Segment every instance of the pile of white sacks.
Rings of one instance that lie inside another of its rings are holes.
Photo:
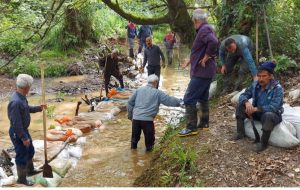
[[[284,112],[282,116],[283,121],[274,128],[272,132],[269,141],[270,145],[286,148],[294,147],[299,145],[300,143],[300,107],[292,107],[288,104],[284,104],[283,109],[284,107]],[[251,137],[249,138],[255,139],[255,137],[251,123],[247,118],[245,121],[245,130],[246,136]],[[233,96],[231,100],[232,104],[237,104],[238,102],[239,96],[246,90],[244,89],[240,92],[236,92],[232,94]],[[261,137],[262,133],[262,126],[261,122],[255,121],[254,122],[256,127]],[[250,101],[251,103],[251,98]]]

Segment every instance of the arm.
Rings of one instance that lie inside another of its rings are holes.
[[[163,62],[165,62],[165,58],[163,53],[159,47],[157,46],[158,47],[158,51]]]
[[[147,60],[147,54],[146,50],[147,52],[146,48],[144,51],[144,55],[143,68],[146,66]]]
[[[22,141],[25,141],[29,139],[28,135],[25,132],[21,118],[22,118],[21,107],[22,106],[21,103],[15,102],[11,102],[9,106],[9,118],[11,122],[11,126],[13,127],[16,134]]]
[[[225,63],[225,47],[224,43],[221,43],[219,50],[219,57],[222,65],[226,64]]]
[[[245,90],[246,91],[242,93],[239,98],[239,104],[246,104],[244,103],[248,102],[248,100],[252,98],[253,86],[254,86],[252,82],[251,86],[250,86]]]
[[[128,113],[128,119],[129,119],[131,120],[133,116],[133,109],[135,105],[135,101],[137,92],[137,89],[133,94],[128,101],[127,109]]]
[[[179,99],[168,95],[161,91],[159,91],[160,104],[161,102],[162,104],[167,106],[178,107],[180,106],[180,102],[181,102]]]
[[[204,39],[205,39],[205,44],[206,42],[207,46],[205,54],[209,56],[210,57],[215,57],[217,52],[218,41],[214,34],[215,33],[210,32],[212,33],[210,33],[207,35],[206,35]]]
[[[29,106],[29,112],[32,113],[41,112],[42,111],[42,107],[40,106]]]
[[[258,109],[264,112],[278,112],[282,107],[284,94],[283,89],[281,86],[278,86],[274,88],[274,93],[271,101],[270,104],[262,106],[263,107],[258,107]]]
[[[252,76],[256,76],[257,72],[256,66],[251,54],[251,53],[248,48],[243,48],[242,51],[243,57],[247,63],[249,67],[249,69],[251,72]]]

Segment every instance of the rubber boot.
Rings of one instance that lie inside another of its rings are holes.
[[[261,142],[257,144],[256,151],[258,153],[263,151],[267,149],[268,145],[268,142],[270,137],[271,131],[264,131],[263,129],[263,133],[261,138]]]
[[[209,130],[209,106],[208,102],[204,102],[206,103],[201,103],[200,110],[197,111],[201,111],[200,123],[201,124],[197,125],[197,129],[198,128],[202,130]]]
[[[137,149],[137,144],[135,143],[131,143],[131,149]]]
[[[138,53],[141,53],[142,51],[142,47],[139,47],[138,49]]]
[[[134,50],[133,49],[129,49],[129,56],[132,58],[134,58]]]
[[[153,146],[148,146],[150,147],[146,147],[146,150],[147,152],[151,152],[153,150]]]
[[[27,186],[31,186],[33,185],[32,181],[27,180],[26,178],[27,170],[26,166],[18,166],[17,164],[17,170],[18,178],[17,183],[26,185]]]
[[[35,169],[33,163],[33,161],[31,160],[27,162],[27,176],[32,176],[37,174],[41,172],[40,171]]]
[[[237,119],[237,135],[232,139],[235,141],[242,139],[245,137],[245,133],[244,120],[242,119]]]
[[[196,105],[186,105],[186,111],[185,113],[187,121],[187,125],[186,129],[183,129],[180,133],[179,131],[179,136],[185,136],[194,135],[198,134],[197,129],[197,110]]]

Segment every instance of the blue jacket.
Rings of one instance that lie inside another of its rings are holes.
[[[137,33],[136,26],[133,24],[129,24],[126,26],[127,32],[127,37],[130,38],[134,39],[137,35]]]
[[[17,92],[14,92],[10,99],[8,106],[8,117],[10,121],[10,125],[13,129],[15,134],[23,141],[29,139],[29,138],[27,134],[28,126],[29,128],[31,118],[30,117],[30,113],[42,112],[41,106],[29,106],[26,97],[21,94]]]
[[[225,58],[227,55],[228,54],[225,47],[225,41],[229,38],[230,38],[234,39],[237,45],[237,49],[235,53],[238,56],[243,58],[247,63],[251,72],[252,76],[255,76],[257,73],[256,65],[251,54],[251,53],[253,46],[251,41],[249,37],[242,35],[232,35],[222,41],[219,50],[219,55],[221,62],[222,65],[226,64],[225,63]]]
[[[140,39],[143,41],[145,41],[145,39],[151,35],[152,35],[152,30],[150,26],[148,25],[142,25],[139,30],[138,37]]]
[[[155,88],[150,84],[147,85],[139,88],[138,88],[129,99],[127,108],[128,114],[128,118],[130,119],[146,121],[153,121],[159,110],[159,107],[161,103],[167,106],[171,106],[176,107],[180,106],[180,102],[182,101],[177,98],[170,96],[169,96],[163,92]]]
[[[275,80],[271,80],[264,91],[261,91],[261,87],[258,82],[259,81],[253,81],[253,83],[247,88],[245,92],[240,95],[239,100],[239,104],[243,104],[249,100],[249,99],[253,98],[253,102],[252,103],[254,107],[258,107],[263,113],[268,112],[272,112],[281,114],[282,112],[283,114],[283,101],[284,93],[283,89],[279,83],[279,82]]]

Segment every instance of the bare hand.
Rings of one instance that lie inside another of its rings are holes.
[[[258,108],[257,107],[253,107],[253,106],[250,102],[246,102],[245,104],[246,110],[246,114],[249,116],[251,116],[253,113],[258,111]]]
[[[23,145],[27,147],[29,147],[31,143],[29,139],[28,139],[24,141],[23,140]]]
[[[46,110],[47,108],[47,104],[42,104],[44,105],[40,105],[42,110]]]
[[[227,73],[227,70],[225,65],[222,65],[221,72],[223,75]]]
[[[190,60],[186,59],[185,59],[184,63],[181,64],[182,69],[183,68],[185,68],[190,64]]]
[[[207,61],[210,57],[206,54],[205,55],[203,58],[203,59],[200,60],[199,63],[202,67],[205,67],[205,65]]]

